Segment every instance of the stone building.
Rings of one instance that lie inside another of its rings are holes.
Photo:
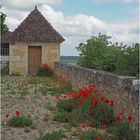
[[[55,61],[59,61],[60,59],[60,45],[64,40],[64,39],[50,24],[43,16],[38,10],[36,6],[35,8],[26,18],[13,32],[9,32],[2,36],[2,42],[3,46],[5,46],[9,47],[9,74],[15,74],[17,73],[22,75],[35,74],[37,71],[38,67],[42,66],[41,65],[41,64],[48,63],[53,69],[53,65]]]

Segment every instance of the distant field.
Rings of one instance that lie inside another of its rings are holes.
[[[61,56],[60,58],[61,62],[66,63],[72,64],[76,64],[78,62],[79,58],[79,56]]]

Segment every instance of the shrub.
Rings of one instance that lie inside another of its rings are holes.
[[[48,64],[44,63],[46,64],[44,64],[40,67],[39,68],[37,72],[37,75],[40,76],[52,76],[53,75],[53,71]]]
[[[138,128],[132,126],[131,123],[126,122],[122,121],[118,122],[113,126],[115,127],[110,127],[108,130],[108,132],[112,134],[114,136],[114,140],[139,140],[138,132]]]
[[[45,134],[44,135],[41,131],[39,138],[38,136],[37,140],[63,140],[61,139],[65,137],[64,131],[63,130],[59,130],[57,131],[49,132]]]
[[[53,121],[64,122],[68,122],[68,113],[66,112],[60,112],[56,113],[53,117]]]
[[[96,139],[100,137],[101,139],[100,140],[111,140],[111,139],[106,133],[98,131],[99,130],[91,130],[93,131],[88,131],[82,132],[80,136],[80,140],[97,140],[99,139]]]
[[[18,127],[25,127],[33,125],[32,124],[32,120],[33,119],[22,116],[17,116],[19,117],[16,116],[14,117],[12,117],[9,121],[8,119],[8,124],[9,126]]]
[[[66,100],[67,99],[62,99],[58,101],[56,106],[57,106],[58,111],[63,112],[63,111],[67,112],[71,112],[73,108],[69,103],[71,100],[70,99]]]

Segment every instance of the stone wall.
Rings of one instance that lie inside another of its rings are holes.
[[[57,62],[55,62],[55,71],[57,75],[64,78],[69,80],[71,82],[72,86],[75,90],[79,89],[85,86],[89,83],[96,83],[98,89],[101,94],[106,97],[115,101],[116,105],[116,110],[122,111],[120,110],[126,110],[129,112],[136,112],[138,111],[139,97],[139,86],[140,82],[134,77],[123,76],[119,76],[108,72],[95,70],[93,69],[84,68],[73,65],[64,64]]]
[[[53,68],[54,67],[54,63],[55,61],[59,61],[60,59],[60,44],[58,43],[12,43],[14,44],[10,44],[10,52],[9,56],[10,62],[9,64],[10,74],[14,74],[18,73],[22,75],[28,75],[28,46],[42,46],[42,56],[41,61],[42,59],[42,64],[47,63]]]
[[[12,74],[17,74],[17,73],[22,75],[26,75],[28,72],[28,46],[24,43],[14,43],[9,45],[11,46],[8,48],[10,49],[9,53],[10,51],[9,56],[9,73]]]

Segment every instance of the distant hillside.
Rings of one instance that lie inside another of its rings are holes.
[[[79,60],[79,56],[60,56],[60,58],[61,62],[66,63],[76,64],[78,61]]]

